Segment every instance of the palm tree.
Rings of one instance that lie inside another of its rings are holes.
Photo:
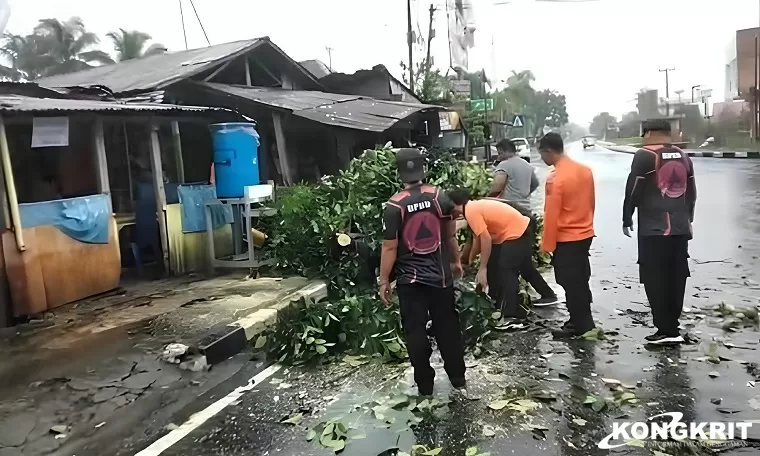
[[[0,50],[0,54],[7,58],[10,62],[10,66],[0,65],[0,78],[16,81],[26,81],[34,79],[43,75],[47,69],[55,64],[54,59],[44,53],[43,49],[44,45],[43,41],[35,34],[24,36],[7,33],[2,35]]]
[[[531,70],[524,70],[519,72],[512,71],[512,75],[507,78],[507,86],[503,91],[504,97],[514,113],[522,113],[530,103],[536,92],[530,84],[536,79]]]
[[[87,31],[82,20],[77,17],[73,17],[63,22],[56,19],[41,19],[33,32],[41,41],[44,54],[53,59],[54,64],[45,69],[42,75],[46,76],[74,72],[92,67],[91,62],[103,64],[113,63],[113,59],[105,52],[98,50],[87,50],[100,42],[96,34]]]
[[[154,43],[145,49],[146,44],[153,38],[148,34],[137,30],[128,31],[124,29],[119,29],[119,32],[111,32],[106,35],[113,43],[116,53],[118,62],[166,52],[166,48],[162,45],[158,43]]]

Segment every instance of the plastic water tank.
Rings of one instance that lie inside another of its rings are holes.
[[[241,198],[244,194],[244,187],[260,184],[258,152],[260,143],[255,123],[222,123],[211,125],[211,130],[214,153],[214,169],[217,198]]]

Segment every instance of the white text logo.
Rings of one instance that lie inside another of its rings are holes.
[[[646,422],[614,422],[612,432],[598,443],[598,448],[603,449],[613,449],[627,445],[629,441],[634,440],[642,441],[647,440],[705,440],[722,441],[738,439],[746,440],[752,423],[748,422],[724,423],[719,422],[707,423],[682,423],[683,414],[679,412],[670,412],[653,416]],[[671,417],[670,422],[653,422],[655,418]]]

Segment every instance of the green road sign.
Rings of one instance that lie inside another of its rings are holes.
[[[471,99],[470,102],[470,107],[472,111],[485,111],[486,109],[490,110],[494,110],[494,99]]]

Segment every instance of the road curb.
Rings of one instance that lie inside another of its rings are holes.
[[[327,284],[323,282],[313,282],[290,294],[281,300],[265,308],[260,309],[228,325],[229,331],[217,337],[210,342],[206,341],[199,349],[204,356],[208,365],[213,365],[228,359],[246,349],[250,341],[255,338],[268,328],[276,323],[278,314],[304,298],[308,298],[317,301],[327,297]]]
[[[685,151],[689,157],[714,158],[739,159],[760,159],[760,152],[725,152],[703,151],[689,151]],[[635,154],[636,150],[631,150],[634,148],[626,148],[611,146],[603,146],[607,149],[616,152],[630,154]]]

